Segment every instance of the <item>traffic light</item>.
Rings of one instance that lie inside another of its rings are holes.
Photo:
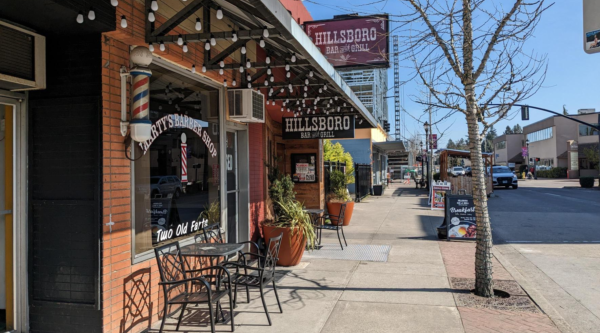
[[[386,120],[384,120],[383,127],[386,132],[390,132],[390,123]]]
[[[522,120],[529,120],[529,107],[527,106],[521,106],[521,110]]]

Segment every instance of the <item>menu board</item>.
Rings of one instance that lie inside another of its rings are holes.
[[[450,192],[451,188],[451,184],[447,183],[438,183],[432,183],[432,191],[431,210],[445,210],[445,204],[446,200],[445,199],[447,192]]]
[[[476,218],[474,201],[471,195],[452,195],[448,194],[446,197],[446,207],[445,216],[448,240],[453,239],[469,239],[473,240],[476,239]]]
[[[312,183],[317,182],[316,171],[316,154],[291,154],[292,168],[292,180],[297,183]]]

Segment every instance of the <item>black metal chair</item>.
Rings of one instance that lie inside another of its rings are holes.
[[[336,230],[339,242],[343,251],[344,249],[340,235],[340,230],[346,246],[347,244],[344,233],[343,228],[344,217],[347,203],[341,204],[341,206],[339,215],[326,214],[319,219],[322,221],[314,226],[317,232],[318,244],[321,245],[322,231],[325,230]],[[331,223],[329,224],[325,223],[328,219]]]
[[[272,284],[279,308],[281,313],[283,312],[277,292],[275,280],[275,269],[278,258],[283,232],[279,236],[271,238],[268,245],[265,249],[265,255],[249,252],[240,253],[240,256],[237,262],[228,262],[223,265],[230,269],[235,268],[235,273],[232,273],[232,281],[235,285],[234,294],[234,306],[237,301],[237,285],[245,286],[248,294],[248,302],[250,301],[248,288],[253,287],[259,289],[262,302],[270,327],[272,324],[264,297],[264,289],[270,284]],[[252,257],[257,257],[256,266],[248,264]],[[250,242],[256,247],[258,252],[260,252],[257,244]]]
[[[155,252],[161,280],[158,285],[162,287],[164,294],[164,313],[159,332],[162,332],[171,305],[182,305],[181,312],[178,319],[176,330],[178,330],[184,313],[188,304],[198,304],[207,303],[209,310],[211,332],[215,333],[215,321],[218,321],[219,309],[223,320],[225,320],[222,308],[220,302],[223,297],[228,295],[230,307],[231,330],[234,331],[234,318],[233,314],[234,304],[234,298],[232,297],[231,278],[229,271],[225,268],[221,266],[214,266],[196,269],[187,269],[184,259],[181,254],[179,243],[170,244],[155,248]],[[206,271],[211,273],[210,278],[206,279],[202,273]],[[216,317],[213,316],[213,304],[216,304]]]

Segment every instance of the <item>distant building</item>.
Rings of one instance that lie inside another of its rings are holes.
[[[520,134],[504,134],[495,138],[493,141],[494,151],[494,165],[500,165],[507,166],[512,169],[516,169],[525,162],[525,160],[522,155],[522,147],[525,147],[525,141],[524,134],[518,133]]]

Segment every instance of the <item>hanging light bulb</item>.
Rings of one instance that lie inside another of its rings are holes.
[[[271,82],[274,82],[274,76],[271,76],[270,79]]]
[[[244,71],[244,67],[241,65],[240,64],[239,71],[241,73],[245,72]]]
[[[290,66],[289,63],[286,62],[285,66],[285,70],[288,71],[290,70]]]
[[[246,67],[248,68],[251,68],[251,63],[249,59],[248,59],[246,63]]]
[[[312,76],[313,78],[314,74],[313,70],[310,70],[309,75],[311,78]]]
[[[247,88],[252,88],[252,85],[249,81],[247,86],[249,87]]]
[[[267,70],[267,74],[270,75],[271,75],[272,72],[270,66],[268,66]]]
[[[148,47],[150,51],[150,52],[154,52],[154,47],[152,43],[153,42],[150,42]]]
[[[280,110],[282,113],[284,110],[283,105]]]
[[[286,99],[285,102],[287,105],[289,103],[289,99]]]
[[[344,102],[343,105],[345,107],[348,105]]]
[[[261,37],[259,43],[260,47],[263,48],[265,47],[265,42],[263,38],[264,37]]]
[[[189,49],[188,50],[187,42],[184,42],[182,49],[183,49],[183,52],[187,53]]]
[[[127,16],[123,15],[122,14],[121,21],[120,23],[122,28],[127,28],[127,24],[128,26],[127,22],[126,17]]]
[[[307,93],[305,91],[304,96],[305,97],[307,97]]]
[[[113,7],[117,7],[119,3],[118,0],[111,0],[111,4]]]
[[[193,63],[191,70],[192,73],[195,73],[196,71],[195,63],[194,65]]]
[[[224,68],[225,63],[224,62],[222,59],[219,63],[220,67],[223,68]]]
[[[251,75],[249,73],[247,76],[247,81],[252,81]]]
[[[280,93],[283,93],[284,92],[284,88],[281,88],[280,91]]]
[[[306,85],[304,88],[304,91],[308,91],[308,87]]]
[[[337,109],[337,112],[340,112],[340,107],[338,105]]]
[[[226,78],[223,82],[224,87],[227,87],[227,81]]]
[[[309,84],[309,80],[307,79],[305,79],[304,83],[305,81],[305,85],[308,85]]]
[[[232,41],[235,42],[238,40],[237,32],[233,31],[232,34]]]
[[[148,21],[151,22],[155,22],[155,16],[153,11],[151,10],[149,10],[148,15]]]
[[[286,77],[289,78],[291,77],[291,73],[289,71],[286,73]]]
[[[290,112],[290,109],[289,108],[285,109],[288,111],[286,112]]]
[[[267,28],[268,27],[264,27],[263,32],[263,36],[264,38],[268,38],[269,36],[269,32]]]
[[[202,26],[200,18],[196,18],[195,29],[197,31],[201,31],[202,27]]]
[[[288,87],[291,91],[293,88],[293,87],[291,83],[289,83]]]
[[[265,62],[268,64],[272,63],[271,62],[270,56],[266,56]]]
[[[76,18],[76,22],[80,24],[82,24],[84,21],[84,17],[82,12],[80,10]]]
[[[325,84],[324,83],[323,90],[327,90],[327,85]]]
[[[223,19],[223,12],[221,7],[219,6],[216,13],[216,18],[220,20]]]
[[[268,80],[265,80],[264,83],[265,86],[268,86]]]
[[[161,51],[165,51],[165,45],[163,41],[161,41],[159,45],[160,52]]]
[[[158,9],[158,2],[156,0],[152,0],[151,3],[151,8],[153,11],[157,11]]]
[[[322,93],[323,91],[320,87],[318,91],[320,93]]]
[[[333,99],[330,99],[329,103],[333,103]]]
[[[177,40],[177,44],[180,46],[182,46],[184,42],[181,34],[179,34]]]
[[[293,53],[291,59],[292,62],[295,63],[297,59],[295,53]]]
[[[337,101],[338,100],[338,96],[334,96],[334,100]]]
[[[208,39],[205,43],[205,50],[208,51],[211,49],[211,45]]]
[[[214,36],[214,35],[211,34],[210,40],[210,44],[213,46],[217,45],[216,44],[216,40]]]
[[[241,54],[246,54],[247,51],[245,46],[246,45],[242,46],[241,50]]]
[[[206,73],[207,69],[205,65],[203,63],[202,68],[203,69],[201,69],[203,73]]]
[[[90,7],[90,9],[88,13],[88,19],[92,21],[95,20],[96,17],[95,12],[93,8],[94,7]]]
[[[237,82],[235,78],[234,78],[232,82],[232,86],[236,86],[237,84]]]
[[[224,72],[223,68],[220,68],[219,70],[219,74],[222,75],[224,74]]]

